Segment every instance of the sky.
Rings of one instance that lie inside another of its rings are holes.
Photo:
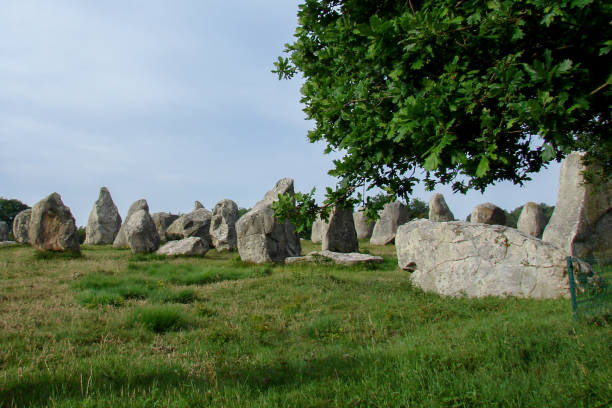
[[[192,210],[195,199],[211,210],[220,199],[231,198],[241,207],[250,208],[282,177],[292,177],[297,191],[309,191],[316,186],[319,200],[326,186],[334,186],[335,180],[327,174],[340,153],[323,154],[325,144],[311,144],[305,136],[314,123],[306,120],[300,100],[301,79],[279,81],[271,71],[286,42],[290,42],[297,23],[298,0],[117,0],[95,1],[73,0],[3,0],[0,10],[0,197],[19,199],[30,206],[53,192],[58,192],[75,217],[77,225],[84,226],[101,187],[106,185],[123,217],[132,202],[145,197],[152,212],[165,211],[183,214]],[[451,188],[439,187],[456,218],[464,219],[478,203],[492,202],[509,211],[531,200],[555,205],[560,164],[554,163],[522,187],[503,182],[490,188],[484,193],[452,194]],[[427,202],[433,193],[419,186],[413,195]]]

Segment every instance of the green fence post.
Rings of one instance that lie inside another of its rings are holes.
[[[569,283],[570,289],[571,300],[573,319],[577,321],[577,311],[576,292],[574,276],[573,272],[573,268],[572,257],[568,255],[567,259],[567,263]]]

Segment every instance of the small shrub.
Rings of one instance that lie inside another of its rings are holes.
[[[171,331],[177,331],[185,329],[191,326],[190,322],[183,310],[178,307],[167,305],[161,306],[151,306],[144,308],[139,308],[132,312],[128,318],[128,325],[133,327],[139,325],[147,329],[156,333],[163,333]]]

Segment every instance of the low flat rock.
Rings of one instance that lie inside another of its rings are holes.
[[[16,215],[13,221],[13,235],[15,239],[18,243],[25,244],[29,244],[29,225],[32,211],[31,209],[27,209],[22,211]]]
[[[459,296],[476,297],[497,296],[501,297],[512,296],[528,298],[548,298],[569,297],[569,284],[565,252],[553,245],[509,227],[498,225],[477,224],[458,221],[441,223],[424,220],[416,220],[399,227],[396,239],[396,247],[399,267],[412,271],[410,278],[413,284],[425,290],[448,296]],[[576,261],[574,269],[589,279],[594,278],[592,270],[587,264]]]
[[[178,240],[190,237],[199,237],[203,239],[211,246],[210,228],[212,216],[212,213],[204,208],[198,208],[190,213],[180,216],[170,225],[166,231],[166,238],[169,240]]]
[[[385,260],[382,257],[358,253],[341,253],[324,250],[322,251],[318,251],[312,252],[305,256],[297,257],[292,257],[286,258],[285,262],[286,264],[307,263],[324,263],[331,262],[335,264],[350,266],[360,264],[372,264],[381,263]]]
[[[169,256],[203,256],[208,252],[209,248],[208,244],[200,237],[191,237],[180,240],[171,241],[162,246],[157,252],[159,254],[163,254]]]

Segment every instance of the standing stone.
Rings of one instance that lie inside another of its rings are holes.
[[[133,253],[150,253],[156,251],[159,247],[160,240],[154,223],[147,209],[142,209],[133,213],[127,220],[125,224],[125,230],[129,246]]]
[[[454,220],[454,215],[450,210],[442,194],[436,193],[431,198],[429,202],[429,220],[436,222],[446,222]]]
[[[334,208],[330,216],[327,226],[323,231],[322,238],[322,250],[343,253],[358,252],[358,241],[353,219],[353,214],[352,209],[346,209]]]
[[[29,244],[29,226],[32,210],[30,209],[26,209],[17,214],[13,221],[13,234],[14,238],[18,243],[25,244]]]
[[[112,244],[121,226],[122,220],[109,192],[105,186],[100,189],[98,200],[94,204],[89,216],[86,228],[86,238],[84,243],[89,245]]]
[[[295,226],[288,221],[281,222],[275,218],[271,205],[278,199],[278,195],[285,193],[294,194],[293,179],[285,178],[278,181],[273,189],[266,193],[263,199],[259,202],[248,212],[239,219],[236,225],[239,255],[243,261],[258,263],[271,262],[280,262],[289,257],[299,256],[301,251],[300,241],[295,231]]]
[[[323,220],[320,216],[317,216],[317,217],[312,226],[311,233],[311,242],[314,243],[321,243],[323,239],[323,235],[324,231],[328,228],[328,223]]]
[[[489,296],[512,296],[534,298],[545,298],[570,297],[566,253],[555,246],[506,226],[470,223],[458,221],[441,223],[421,219],[405,224],[398,229],[396,244],[399,268],[412,271],[410,279],[414,285],[424,290],[448,296],[484,297]],[[573,269],[587,281],[598,283],[597,277],[588,265],[576,260]]]
[[[161,241],[167,241],[166,232],[169,227],[179,216],[174,214],[163,212],[152,213],[151,215],[156,227],[159,236]]]
[[[8,224],[4,221],[0,221],[0,242],[4,241],[8,241],[9,237],[9,228]]]
[[[408,220],[409,215],[407,207],[397,201],[386,204],[380,214],[380,218],[375,224],[370,242],[373,245],[386,245],[394,242],[397,228]]]
[[[29,241],[33,247],[39,250],[64,251],[69,251],[80,252],[79,242],[75,220],[69,208],[63,204],[60,195],[56,193],[55,192],[38,202],[33,206],[29,226]]]
[[[375,222],[371,220],[365,215],[363,207],[359,207],[353,215],[354,224],[358,239],[369,239],[372,235],[373,230]]]
[[[556,206],[551,218],[543,233],[543,240],[553,243],[570,255],[578,257],[601,256],[612,256],[612,250],[610,244],[612,240],[612,228],[610,228],[612,215],[612,183],[597,185],[585,184],[581,173],[587,169],[582,162],[584,154],[575,152],[567,156],[561,167],[560,174],[560,181]]]
[[[204,208],[200,208],[181,216],[174,221],[168,228],[166,232],[166,236],[168,240],[178,240],[190,237],[201,237],[210,246],[212,246],[210,235],[210,229],[212,213]]]
[[[533,202],[529,202],[524,205],[518,220],[517,225],[518,230],[537,238],[541,238],[545,225],[545,217],[543,211],[539,205]]]
[[[125,228],[128,221],[131,215],[140,210],[145,210],[148,214],[149,210],[148,204],[145,199],[140,199],[133,203],[130,207],[127,215],[117,234],[113,243],[113,248],[129,248],[129,244]]]
[[[211,238],[212,244],[218,251],[233,250],[237,248],[236,224],[238,217],[238,206],[233,200],[225,199],[215,205],[213,210],[209,233]]]
[[[208,244],[200,237],[189,237],[181,240],[171,241],[167,243],[158,250],[157,253],[169,256],[200,256],[205,255],[209,248]]]
[[[497,206],[488,202],[483,204],[477,205],[471,214],[470,222],[474,223],[478,223],[494,225],[504,225],[506,222],[506,216],[503,210]]]
[[[199,209],[203,209],[205,208],[203,204],[197,200],[194,203],[194,211]]]

